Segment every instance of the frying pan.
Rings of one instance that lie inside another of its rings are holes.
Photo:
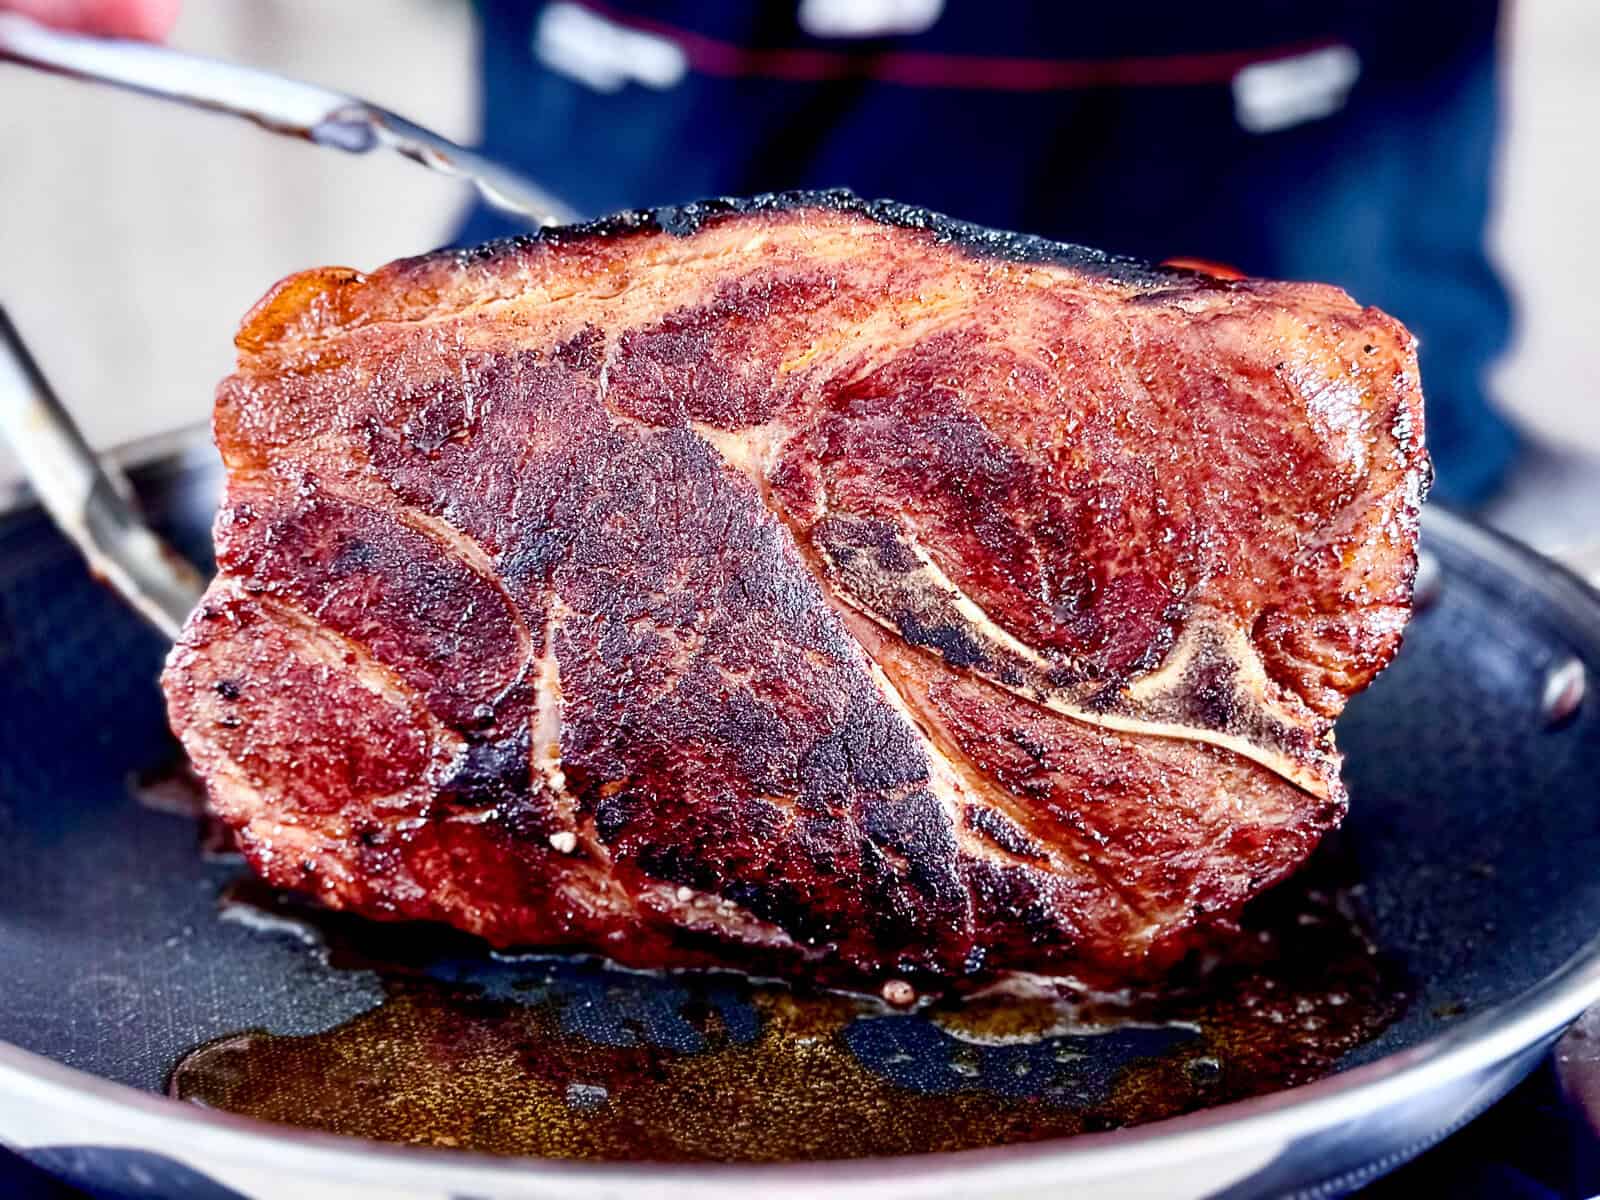
[[[382,1008],[394,978],[372,960],[342,961],[278,916],[240,922],[217,904],[244,868],[199,853],[194,822],[135,802],[128,776],[166,763],[172,749],[155,680],[166,641],[83,571],[74,548],[31,504],[0,518],[0,1141],[68,1180],[107,1195],[477,1197],[760,1194],[1059,1195],[1090,1185],[1109,1195],[1238,1197],[1341,1194],[1416,1154],[1472,1118],[1527,1073],[1570,1020],[1600,997],[1600,822],[1592,792],[1600,757],[1600,713],[1592,702],[1571,710],[1575,678],[1600,663],[1600,600],[1572,575],[1516,545],[1437,509],[1427,513],[1424,545],[1438,564],[1437,595],[1414,619],[1397,662],[1351,706],[1340,727],[1352,804],[1337,850],[1365,910],[1365,928],[1407,993],[1397,1020],[1332,1063],[1322,1081],[1145,1125],[989,1149],[829,1162],[827,1144],[805,1150],[820,1161],[737,1165],[499,1159],[466,1151],[389,1146],[257,1121],[164,1098],[174,1066],[196,1049],[253,1029],[302,1042]],[[767,1016],[729,976],[663,978],[550,959],[539,964],[532,1003],[575,1018],[568,1045],[603,1060],[623,1034],[664,1060],[705,1066],[763,1113],[762,1088],[797,1086],[794,1079],[730,1078],[714,1047],[680,1038],[690,1009],[715,1009],[732,1037],[751,1036]],[[862,1070],[909,1106],[935,1095],[1014,1105],[1016,1057],[1071,1046],[1082,1079],[1124,1070],[1173,1050],[1158,1039],[1070,1033],[967,1043],[968,1069],[953,1077],[949,1030],[936,1014],[862,1014],[835,1032]],[[219,480],[213,452],[201,434],[132,475],[145,509],[176,546],[203,559]],[[443,981],[480,999],[524,989],[532,967],[401,927],[386,934],[412,979]],[[817,1083],[817,1103],[854,1104],[829,1077]],[[712,1153],[724,1131],[702,1130]],[[888,1043],[860,1031],[896,1029]]]
[[[902,1195],[1340,1196],[1459,1129],[1511,1087],[1600,993],[1600,817],[1593,785],[1600,765],[1600,715],[1582,687],[1600,661],[1600,598],[1562,568],[1438,508],[1423,521],[1432,577],[1398,659],[1340,721],[1352,812],[1299,884],[1311,908],[1267,899],[1262,931],[1321,950],[1330,921],[1365,944],[1366,993],[1320,992],[1309,1019],[1325,1018],[1335,997],[1383,1012],[1342,1043],[1294,1026],[1273,1041],[1279,1088],[1242,1099],[1219,1082],[1261,1050],[1257,1040],[1214,1043],[1208,1013],[1249,989],[1221,989],[1179,1021],[1131,1019],[1004,1026],[1028,1001],[1001,1002],[999,1024],[967,1028],[938,1008],[899,1013],[830,997],[794,998],[731,975],[638,975],[586,960],[496,958],[465,939],[410,927],[362,928],[239,891],[240,864],[202,849],[195,820],[173,813],[182,794],[156,679],[167,641],[84,572],[73,545],[38,507],[24,501],[0,518],[0,1143],[100,1196],[431,1197]],[[131,497],[180,552],[204,562],[220,474],[205,436],[197,431],[130,473],[89,474],[88,508],[131,525]],[[1118,1114],[1151,1115],[1134,1083],[1169,1078],[1176,1063],[1191,1081],[1168,1117],[1116,1128]],[[509,1127],[546,1149],[545,1158],[483,1153]],[[1308,992],[1347,969],[1332,955],[1297,976]],[[588,1134],[631,1128],[641,1154]],[[389,1145],[325,1130],[380,1131]],[[1072,1121],[1083,1129],[1072,1137],[1038,1136]],[[662,1162],[742,1156],[763,1162]]]

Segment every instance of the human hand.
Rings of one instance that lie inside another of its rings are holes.
[[[181,0],[0,0],[0,11],[15,12],[50,26],[85,33],[161,41],[169,34],[178,16]]]

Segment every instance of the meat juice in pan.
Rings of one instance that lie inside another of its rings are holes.
[[[243,878],[224,900],[272,930],[294,922],[332,969],[377,971],[386,995],[377,1007],[325,1032],[300,1037],[245,1030],[198,1048],[174,1067],[168,1090],[179,1099],[270,1121],[381,1140],[506,1154],[610,1160],[782,1161],[944,1151],[1037,1140],[1142,1123],[1311,1081],[1396,1019],[1406,1005],[1405,981],[1370,941],[1337,847],[1328,847],[1297,877],[1247,909],[1237,935],[1161,989],[1101,995],[1035,983],[904,1012],[862,996],[804,989],[720,972],[627,972],[588,958],[489,958],[478,943],[445,930],[378,925],[321,910]]]
[[[1153,1120],[1314,1080],[1399,1017],[1407,1005],[1406,980],[1369,937],[1353,872],[1333,837],[1304,871],[1247,909],[1238,931],[1163,989],[1100,995],[1031,981],[902,1013],[862,996],[805,990],[726,974],[624,972],[597,960],[489,957],[480,943],[436,927],[388,927],[316,908],[244,876],[223,895],[223,912],[271,937],[290,932],[331,969],[376,972],[386,996],[373,1010],[319,1034],[295,1037],[248,1029],[197,1048],[173,1067],[168,1090],[179,1099],[260,1119],[367,1138],[507,1154],[618,1160],[781,1161],[953,1150],[1050,1138]],[[182,760],[133,779],[133,794],[147,808],[196,818],[202,855],[237,859],[225,827],[205,811],[202,785]]]

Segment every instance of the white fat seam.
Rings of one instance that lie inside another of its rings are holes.
[[[1328,796],[1327,782],[1313,771],[1285,756],[1227,732],[1109,712],[1095,712],[1065,700],[1058,692],[1043,690],[1035,694],[973,671],[974,676],[1057,713],[1096,728],[1214,745],[1252,761],[1305,791],[1324,799]],[[1191,656],[1196,648],[1194,640],[1209,629],[1223,628],[1230,636],[1232,662],[1249,686],[1258,708],[1292,727],[1296,724],[1267,699],[1266,676],[1257,653],[1240,631],[1219,622],[1200,624],[1186,623],[1177,645],[1157,672],[1130,685],[1123,693],[1135,703],[1171,684],[1169,673],[1188,662],[1175,651]],[[1040,671],[1054,670],[1057,664],[998,625],[981,606],[954,583],[913,535],[901,531],[929,578],[945,592],[957,611],[983,635]],[[766,499],[766,472],[783,434],[755,436],[755,429],[734,433],[696,424],[694,430],[718,452],[727,466],[751,478]],[[898,637],[900,630],[845,589],[835,589],[820,578],[817,585]]]
[[[727,465],[748,478],[763,490],[769,471],[788,431],[772,423],[749,427],[740,431],[725,430],[701,421],[690,421],[689,428],[710,445]]]
[[[779,927],[756,916],[741,906],[718,895],[670,883],[655,883],[645,887],[637,894],[640,904],[672,917],[675,923],[686,928],[707,927],[744,945],[768,948],[789,948],[795,944],[789,934]]]
[[[1307,768],[1284,755],[1227,732],[1113,712],[1096,712],[1072,703],[1055,690],[1027,691],[977,671],[971,673],[995,686],[1062,715],[1097,728],[1214,745],[1252,761],[1312,795],[1327,798],[1327,782]],[[1249,687],[1258,709],[1293,727],[1294,722],[1267,698],[1266,676],[1257,653],[1238,629],[1218,620],[1192,619],[1184,625],[1177,642],[1157,671],[1126,686],[1122,695],[1136,704],[1173,687],[1207,632],[1221,630],[1230,644],[1229,660]],[[977,604],[944,575],[914,538],[906,539],[933,576],[952,595],[959,611],[985,635],[992,633],[1003,646],[1042,671],[1055,669],[1050,660],[1000,628]],[[895,636],[901,636],[899,629],[844,588],[840,590],[841,599]]]
[[[576,831],[577,823],[562,764],[560,741],[563,699],[555,642],[565,604],[552,592],[545,626],[543,650],[537,661],[537,673],[535,679],[535,702],[530,731],[530,752],[535,770],[542,779],[548,792],[560,807],[571,833]]]
[[[1015,819],[988,800],[970,796],[956,766],[939,746],[933,734],[926,728],[902,693],[864,646],[872,676],[881,696],[917,734],[924,748],[930,767],[929,787],[950,814],[954,834],[960,844],[976,855],[986,857],[993,855],[992,843],[967,830],[962,819],[966,802],[997,810],[1010,821]],[[1144,925],[1128,934],[1132,941],[1149,941],[1161,928],[1160,923],[1146,916],[1113,880],[1096,867],[1090,867],[1094,879],[1121,903],[1130,917],[1144,920]],[[1056,847],[1046,843],[1041,846],[1045,850],[1052,872],[1066,875],[1065,863],[1055,854]]]
[[[913,534],[905,533],[905,540],[934,584],[949,594],[959,614],[985,637],[998,643],[1009,651],[1043,671],[1050,671],[1060,665],[1014,636],[993,621],[982,607],[951,580]]]
[[[547,837],[546,844],[563,859],[556,888],[569,903],[595,920],[614,919],[619,915],[636,915],[637,905],[610,870],[610,851],[580,819],[562,767],[560,740],[564,699],[555,642],[562,619],[572,612],[552,590],[545,624],[543,652],[536,661],[534,712],[530,719],[530,757],[533,769],[565,825]],[[580,848],[587,857],[577,856]]]

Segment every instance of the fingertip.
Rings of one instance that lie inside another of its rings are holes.
[[[142,0],[124,6],[131,10],[129,36],[155,41],[165,40],[175,27],[181,8],[182,0]]]
[[[157,41],[164,40],[170,33],[178,18],[182,0],[4,0],[0,5],[48,25],[83,33]]]

